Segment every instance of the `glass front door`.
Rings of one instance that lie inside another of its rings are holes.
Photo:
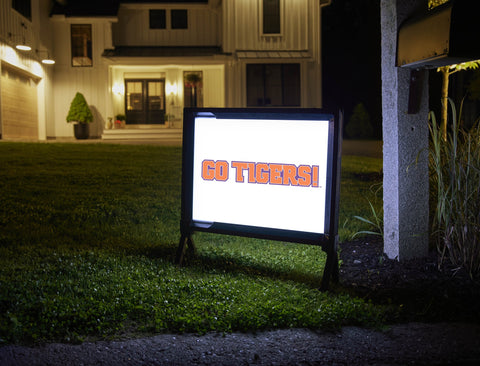
[[[125,79],[125,95],[126,117],[126,124],[165,124],[165,79]]]

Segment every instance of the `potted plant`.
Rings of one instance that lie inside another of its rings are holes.
[[[115,126],[117,128],[124,128],[125,126],[126,116],[123,114],[118,114],[116,115]]]
[[[89,107],[84,97],[81,93],[77,92],[74,98],[71,103],[69,111],[66,120],[74,123],[74,134],[76,139],[88,139],[89,135],[89,125],[93,120],[93,116]]]

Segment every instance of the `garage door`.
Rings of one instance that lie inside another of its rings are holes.
[[[1,109],[1,131],[3,139],[38,139],[38,124],[37,101],[37,86],[35,80],[27,74],[2,64],[1,87],[1,93],[0,97]]]

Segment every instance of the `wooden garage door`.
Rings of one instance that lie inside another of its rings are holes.
[[[38,124],[37,101],[37,89],[36,82],[26,74],[6,66],[2,64],[1,87],[1,108],[2,138],[7,139],[38,139]]]

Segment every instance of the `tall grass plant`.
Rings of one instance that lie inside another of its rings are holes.
[[[431,145],[430,150],[431,186],[435,209],[433,220],[433,233],[440,256],[441,263],[448,259],[456,266],[464,268],[472,278],[480,275],[480,126],[477,122],[469,131],[465,131],[461,125],[462,107],[458,115],[454,103],[450,100],[452,115],[451,128],[445,141],[443,137],[442,128],[438,124],[434,113],[430,112],[430,121]]]

